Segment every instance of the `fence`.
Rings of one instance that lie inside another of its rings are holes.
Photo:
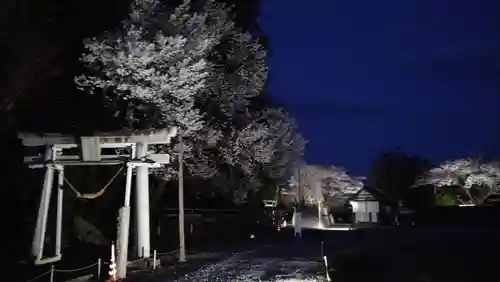
[[[102,273],[103,266],[109,265],[109,262],[103,262],[100,258],[94,263],[83,267],[71,269],[58,269],[52,264],[50,270],[28,280],[25,282],[34,282],[47,281],[46,278],[49,278],[49,282],[55,282],[56,280],[57,273],[65,273],[80,272],[84,270],[88,270],[87,274],[92,274],[98,282],[100,281]],[[144,257],[139,259],[127,262],[130,264],[136,264],[142,261],[148,263],[150,258],[152,261],[151,268],[154,272],[159,266],[157,260],[163,256],[171,255],[177,253],[178,249],[168,252],[158,253],[155,249],[152,255],[148,257]],[[104,273],[107,273],[106,269]]]
[[[143,257],[136,260],[128,261],[129,266],[135,264],[142,262],[148,263],[151,258],[152,260],[151,268],[153,271],[160,265],[157,265],[157,260],[163,256],[171,255],[176,253],[180,250],[178,249],[176,249],[172,251],[159,253],[155,250],[154,249],[153,254],[148,257]]]
[[[46,281],[48,280],[41,280],[44,278],[48,277],[50,282],[54,282],[56,277],[57,272],[58,273],[64,273],[79,272],[83,270],[89,270],[95,267],[94,272],[95,276],[98,280],[101,276],[101,272],[103,263],[102,262],[100,258],[94,263],[83,267],[72,269],[56,269],[54,265],[51,265],[51,269],[25,282]],[[93,271],[88,271],[91,272]]]

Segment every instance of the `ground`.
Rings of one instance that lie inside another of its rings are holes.
[[[396,228],[392,230],[373,230],[357,235],[364,243],[336,256],[334,264],[336,264],[338,281],[359,281],[374,280],[378,281],[433,282],[498,281],[500,277],[497,261],[498,254],[500,254],[500,230],[482,229],[434,228]]]
[[[255,242],[243,247],[235,253],[223,252],[211,261],[191,260],[192,266],[188,265],[174,273],[156,275],[151,281],[165,282],[178,281],[324,281],[325,273],[324,266],[321,262],[321,244],[331,266],[330,271],[333,281],[382,281],[387,282],[396,281],[400,282],[496,281],[500,279],[497,258],[500,253],[500,230],[415,227],[406,228],[371,228],[355,231],[306,231],[303,239],[293,239],[291,234],[287,234],[282,238],[273,242]]]
[[[419,282],[498,281],[500,277],[497,264],[497,258],[500,253],[500,231],[483,229],[470,229],[417,227],[409,228],[372,228],[355,231],[305,231],[303,239],[294,239],[290,233],[284,234],[282,238],[264,242],[250,241],[237,247],[231,247],[232,251],[221,251],[211,259],[193,257],[189,263],[173,271],[160,272],[153,276],[148,275],[148,281],[143,277],[137,281],[169,282],[174,281],[285,281],[324,281],[325,273],[324,266],[321,262],[321,244],[331,266],[330,271],[333,281],[390,281]]]
[[[188,263],[178,267],[174,270],[170,269],[158,271],[156,275],[148,275],[149,281],[167,282],[180,281],[186,282],[191,281],[287,281],[323,281],[325,270],[320,253],[320,245],[312,241],[298,240],[285,243],[277,241],[268,243],[249,240],[247,243],[225,249],[224,248],[188,257]],[[132,277],[131,281],[145,281],[145,276]]]
[[[277,256],[272,253],[273,248],[270,248],[267,256],[259,251],[241,254],[232,255],[228,258],[217,262],[209,264],[195,271],[185,274],[174,280],[163,280],[166,281],[177,281],[181,282],[200,281],[237,281],[246,282],[254,281],[258,282],[263,281],[317,281],[324,280],[324,269],[322,263],[298,257],[285,257]]]
[[[153,273],[149,272],[130,272],[126,282],[153,282],[190,281],[197,282],[208,281],[324,281],[325,269],[321,259],[323,255],[327,256],[330,268],[329,274],[334,282],[363,282],[368,281],[399,282],[437,282],[500,281],[500,268],[498,268],[498,256],[500,252],[500,230],[481,228],[463,228],[427,227],[418,226],[414,227],[373,227],[352,231],[335,230],[320,230],[308,229],[304,231],[302,239],[293,238],[293,229],[287,228],[270,236],[270,230],[257,233],[253,239],[241,232],[223,229],[222,240],[194,249],[188,247],[191,251],[186,264],[172,265],[175,258],[162,257],[162,268]],[[57,269],[66,269],[89,264],[65,265],[61,262],[55,265]],[[56,281],[72,278],[62,273],[57,273]],[[95,268],[78,272],[74,275],[95,273]],[[27,273],[29,278],[48,270],[40,269],[39,273]],[[88,251],[81,249],[81,256]],[[17,281],[24,281],[27,279],[13,279]],[[84,262],[95,260],[86,258]],[[106,267],[103,271],[104,276],[107,271]]]

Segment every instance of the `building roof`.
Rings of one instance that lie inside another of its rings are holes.
[[[379,191],[366,186],[363,187],[363,188],[359,190],[356,194],[353,195],[348,198],[348,201],[379,201],[383,200],[383,194]]]
[[[349,200],[353,201],[375,201],[377,200],[375,196],[371,193],[369,191],[362,189],[364,190],[359,191],[354,197]]]

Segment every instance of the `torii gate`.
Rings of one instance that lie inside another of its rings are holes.
[[[32,253],[35,258],[35,264],[44,264],[59,261],[61,256],[63,198],[64,166],[97,165],[113,165],[126,164],[127,168],[124,205],[120,209],[117,242],[118,255],[117,262],[118,274],[119,278],[125,278],[127,265],[130,216],[130,203],[133,168],[136,168],[136,192],[137,244],[139,257],[150,257],[150,230],[149,183],[148,168],[161,166],[170,162],[170,156],[166,154],[149,154],[148,145],[170,144],[171,139],[177,135],[177,127],[171,127],[167,129],[126,132],[112,132],[80,137],[78,141],[76,137],[57,134],[46,134],[40,135],[28,133],[19,133],[18,136],[25,147],[38,147],[45,148],[45,153],[40,156],[30,156],[23,158],[30,168],[46,168],[34,235],[32,243]],[[57,171],[57,187],[58,188],[57,201],[56,232],[55,256],[44,258],[43,254],[48,214],[55,173]],[[102,149],[126,149],[124,155],[112,154],[107,154]],[[81,152],[77,155],[66,155],[68,149],[80,148]]]

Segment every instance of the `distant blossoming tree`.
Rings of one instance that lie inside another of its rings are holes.
[[[327,177],[328,178],[323,179],[322,184],[323,190],[323,194],[332,197],[337,197],[342,196],[346,194],[354,194],[363,188],[363,183],[364,177],[354,177],[348,174],[346,170],[342,168],[336,167],[332,167],[332,175]]]
[[[242,172],[245,183],[238,182],[239,195],[244,195],[250,190],[255,190],[261,188],[264,184],[262,180],[267,179],[276,184],[286,181],[285,177],[290,175],[292,167],[303,154],[304,142],[297,129],[293,120],[289,118],[283,110],[278,108],[266,108],[257,115],[249,116],[249,122],[240,130],[233,129],[224,141],[220,149],[220,156],[225,163]]]
[[[254,191],[264,187],[264,180],[274,184],[285,183],[292,172],[295,165],[303,156],[305,142],[294,122],[282,108],[267,108],[260,112],[247,115],[246,124],[239,129],[233,126],[223,130],[213,130],[210,140],[215,141],[216,146],[208,150],[192,150],[201,157],[193,158],[203,161],[190,164],[192,171],[196,171],[196,175],[204,175],[212,177],[217,180],[219,186],[230,186],[238,195],[238,199],[244,199],[250,190]],[[219,160],[213,163],[212,160]]]
[[[302,195],[308,204],[313,204],[324,200],[324,197],[338,197],[348,193],[355,193],[363,187],[362,178],[356,178],[349,175],[344,168],[332,166],[308,165],[303,165],[300,169],[300,175],[293,175],[291,182],[292,186],[300,185]]]
[[[465,204],[481,204],[492,194],[500,192],[500,188],[498,184],[500,183],[500,166],[497,162],[481,163],[477,160],[471,159],[457,159],[459,160],[448,161],[444,162],[438,167],[432,169],[418,179],[415,186],[431,185],[437,188],[450,187],[456,187],[460,189],[457,195],[458,200]]]

